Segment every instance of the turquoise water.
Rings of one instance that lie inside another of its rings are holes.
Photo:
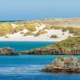
[[[7,42],[2,41],[1,43],[0,41],[0,48],[5,47],[10,47],[14,49],[16,51],[26,50],[30,50],[33,49],[38,48],[49,45],[55,42],[29,42],[23,41],[25,42],[21,41],[16,41],[12,42],[14,41],[9,42],[11,41],[5,41]]]
[[[18,56],[0,56],[0,80],[80,80],[80,74],[55,74],[53,73],[41,72],[41,69],[52,63],[52,62],[55,58],[59,56],[60,55],[22,55]],[[17,51],[20,51],[20,49],[25,50],[25,49],[29,50],[34,48],[35,47],[39,47],[48,45],[52,43],[51,41],[51,43],[47,42],[49,43],[45,42],[18,42],[20,43],[16,42],[12,42],[12,43],[10,42],[6,43],[8,42],[3,42],[2,44],[0,41],[0,47],[2,46],[6,46],[4,45],[11,47],[11,46],[15,48],[14,49]],[[78,57],[80,60],[80,56],[75,56]],[[31,46],[26,46],[26,45],[30,45]],[[21,45],[22,43],[22,47]],[[16,46],[17,44],[17,48]]]

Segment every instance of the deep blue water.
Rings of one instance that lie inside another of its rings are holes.
[[[50,64],[51,64],[51,63],[55,58],[59,56],[58,54],[58,56],[56,55],[52,56],[48,55],[45,56],[45,55],[40,56],[36,55],[38,56],[30,55],[21,55],[19,56],[0,56],[0,80],[80,80],[80,74],[57,74],[51,73],[41,72],[40,70]],[[79,58],[80,58],[80,56],[76,56]]]
[[[0,80],[80,80],[80,74],[55,74],[53,73],[41,72],[41,69],[45,67],[50,64],[51,64],[51,63],[55,58],[59,56],[60,55],[22,55],[18,56],[0,56]],[[2,43],[2,46],[8,45],[10,48],[13,44],[13,48],[15,48],[15,50],[19,51],[20,49],[24,50],[25,49],[31,49],[35,47],[33,46],[38,47],[45,46],[50,44],[52,43],[47,42],[49,43],[45,42],[18,42],[20,43],[16,42],[7,42],[9,43],[5,42],[3,42],[1,43],[0,41],[0,48]],[[75,56],[78,57],[80,60],[80,56]],[[25,46],[28,44],[29,45],[31,46]],[[17,48],[16,46],[17,44]],[[24,46],[22,45],[26,45]]]

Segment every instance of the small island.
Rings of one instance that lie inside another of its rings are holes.
[[[57,73],[80,73],[80,60],[79,60],[75,57],[68,57],[66,58],[60,57],[56,58],[52,63],[52,64],[47,67],[43,69],[42,68],[42,72],[46,72]]]
[[[80,37],[68,37],[68,39],[58,42],[52,44],[48,46],[40,48],[37,48],[33,50],[28,51],[26,50],[27,51],[22,51],[18,54],[25,54],[32,55],[30,54],[35,55],[80,55]]]
[[[3,47],[5,48],[0,48],[0,55],[17,55],[19,54],[15,51],[13,51],[15,50],[9,47]]]

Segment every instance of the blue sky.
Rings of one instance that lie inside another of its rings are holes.
[[[80,17],[80,0],[0,0],[0,20],[32,20],[36,19],[51,18],[56,18],[61,17],[59,18],[72,17]]]

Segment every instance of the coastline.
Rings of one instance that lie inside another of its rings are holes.
[[[80,45],[79,47],[80,41],[80,37],[70,37],[67,39],[59,42],[55,42],[55,43],[54,45],[51,41],[50,45],[46,45],[41,47],[42,46],[38,47],[34,47],[30,50],[31,49],[27,49],[26,47],[28,47],[32,45],[28,45],[30,44],[23,46],[25,45],[21,46],[23,45],[20,46],[25,47],[26,49],[25,50],[21,50],[17,53],[21,55],[27,54],[25,55],[56,55],[54,54],[59,55],[80,55]],[[7,51],[7,55],[9,51],[11,55],[14,55],[15,54],[15,50],[13,53],[14,47],[10,46],[12,47],[7,48],[9,47],[4,48],[6,47],[2,48],[0,48],[1,51],[0,54],[4,53],[2,54],[6,54]],[[36,44],[33,44],[33,46],[37,45],[39,45],[34,42]],[[19,45],[18,48],[20,48],[21,49]],[[39,44],[41,44],[40,42]]]

